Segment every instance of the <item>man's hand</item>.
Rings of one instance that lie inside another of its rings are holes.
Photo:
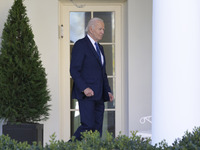
[[[94,96],[94,91],[90,88],[89,87],[87,88],[83,91],[86,96],[89,97]]]
[[[112,93],[108,92],[110,100],[111,103],[114,99],[114,95],[113,97]]]

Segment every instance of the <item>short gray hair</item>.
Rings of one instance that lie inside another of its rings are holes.
[[[90,27],[92,27],[93,28],[97,21],[105,22],[100,18],[95,17],[95,18],[90,19],[90,21],[89,21],[87,26],[85,30],[86,32],[87,34],[88,32]]]

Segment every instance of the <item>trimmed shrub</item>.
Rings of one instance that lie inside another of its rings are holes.
[[[190,132],[186,131],[185,135],[181,138],[183,139],[176,139],[174,143],[171,145],[173,145],[172,149],[175,150],[200,150],[200,127],[196,128],[198,127],[195,127],[192,132]]]
[[[31,145],[27,144],[27,142],[19,143],[17,141],[10,139],[10,137],[4,135],[0,136],[0,149],[3,150],[200,150],[200,126],[199,128],[195,127],[193,131],[194,132],[186,132],[182,139],[176,139],[172,146],[168,146],[168,145],[165,140],[164,140],[157,144],[153,145],[151,143],[151,139],[149,138],[141,138],[143,137],[137,135],[137,132],[132,132],[132,136],[130,137],[121,134],[121,132],[115,139],[112,134],[107,132],[105,139],[101,139],[99,132],[95,131],[96,132],[89,131],[82,133],[83,140],[81,141],[75,140],[75,137],[72,137],[72,142],[65,142],[62,140],[56,140],[56,136],[54,133],[50,138],[50,144],[46,144],[45,147],[43,147],[34,143]]]
[[[142,137],[137,135],[137,132],[132,132],[131,131],[132,135],[131,137],[124,136],[126,135],[121,135],[121,132],[119,135],[115,140],[115,148],[121,150],[152,150],[153,148],[153,146],[149,143],[151,143],[151,139],[149,138],[142,138]]]
[[[44,121],[48,119],[49,115],[50,105],[47,103],[51,100],[50,97],[50,91],[48,90],[45,69],[42,65],[42,61],[40,59],[40,55],[36,44],[34,40],[34,36],[32,32],[31,26],[29,23],[29,19],[26,13],[26,8],[23,4],[23,0],[14,0],[14,4],[9,11],[9,14],[7,20],[4,25],[2,36],[2,42],[0,48],[0,119],[10,122],[15,123],[36,123],[40,121]]]

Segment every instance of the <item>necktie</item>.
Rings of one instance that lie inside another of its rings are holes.
[[[101,58],[100,49],[97,42],[95,42],[96,50],[100,60],[101,62]]]

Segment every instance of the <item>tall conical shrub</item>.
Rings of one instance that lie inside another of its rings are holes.
[[[0,52],[0,118],[6,120],[10,122],[21,122],[19,123],[36,122],[48,119],[50,106],[47,102],[51,100],[50,99],[49,91],[47,87],[47,82],[45,70],[42,65],[39,54],[38,49],[34,40],[34,36],[26,13],[26,8],[23,4],[23,0],[14,0],[14,3],[10,10],[6,23],[5,23],[2,35],[2,40]]]

